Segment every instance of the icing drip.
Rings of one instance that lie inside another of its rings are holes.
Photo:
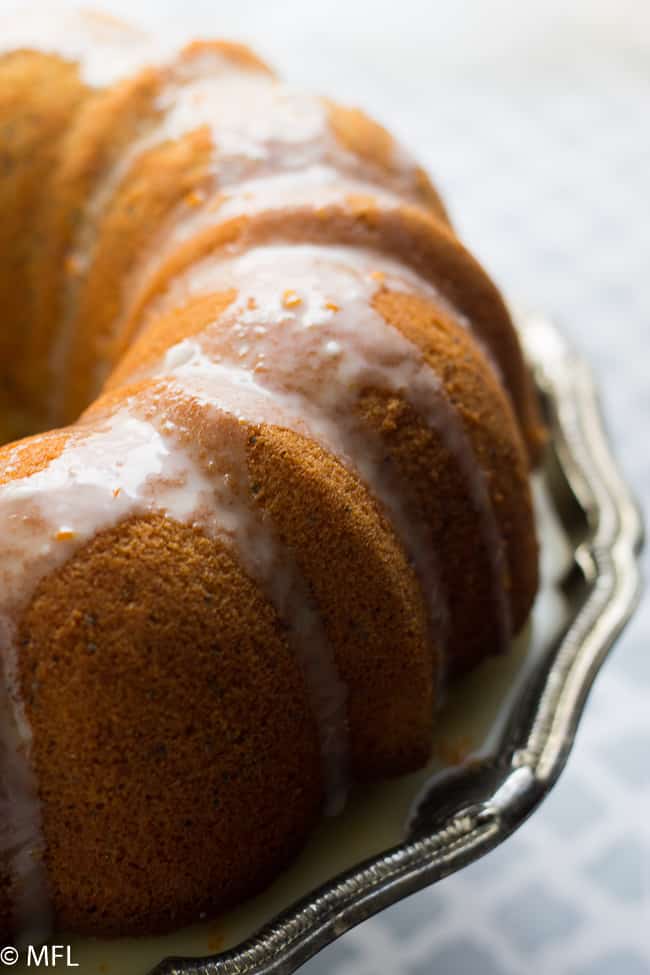
[[[369,390],[409,403],[450,452],[463,473],[491,565],[502,640],[510,639],[508,605],[502,583],[504,551],[486,480],[460,418],[419,349],[375,311],[372,301],[381,288],[424,295],[442,307],[446,302],[417,275],[387,257],[353,248],[273,245],[199,262],[174,280],[167,294],[150,308],[144,327],[159,313],[199,295],[236,290],[237,297],[217,322],[171,347],[160,361],[128,378],[154,377],[159,381],[92,425],[80,424],[63,434],[63,451],[41,471],[0,487],[0,768],[0,858],[10,861],[16,884],[15,914],[35,941],[42,934],[27,927],[33,917],[47,922],[49,907],[38,791],[30,765],[31,734],[20,695],[16,622],[42,578],[65,562],[97,533],[132,517],[161,512],[229,545],[287,625],[287,638],[303,672],[320,741],[323,779],[330,812],[339,810],[345,798],[347,763],[346,694],[322,620],[294,558],[252,498],[248,484],[247,445],[251,424],[274,424],[312,438],[357,473],[387,515],[421,583],[435,646],[444,649],[449,614],[429,529],[408,487],[387,461],[381,438],[361,422],[358,405]],[[132,304],[151,277],[185,240],[232,217],[291,208],[345,207],[352,196],[370,197],[385,210],[419,198],[415,164],[396,146],[389,170],[346,149],[334,135],[325,103],[212,52],[171,62],[170,49],[107,19],[47,11],[25,24],[15,17],[3,32],[0,51],[23,47],[55,52],[79,64],[81,76],[92,87],[103,87],[163,58],[168,65],[156,106],[160,119],[144,124],[128,150],[107,170],[88,201],[69,256],[77,272],[64,284],[63,317],[52,353],[52,373],[60,378],[73,343],[77,308],[110,204],[139,158],[151,148],[204,127],[211,134],[212,150],[202,186],[152,230],[150,250],[137,259],[132,274],[122,281],[124,314],[115,321],[113,336],[121,336]],[[208,414],[204,443],[194,443],[194,426],[184,420],[187,404]],[[101,381],[110,365],[98,363],[96,378]],[[19,445],[8,464],[9,471],[19,459]]]
[[[383,319],[371,303],[380,288],[426,295],[440,304],[434,290],[397,262],[356,248],[276,245],[254,248],[234,258],[199,262],[173,282],[167,294],[154,305],[152,316],[199,295],[236,289],[237,298],[215,325],[169,349],[163,361],[142,374],[174,377],[193,389],[198,382],[209,385],[222,405],[229,403],[233,388],[262,387],[269,395],[257,402],[262,412],[243,414],[256,422],[275,422],[308,433],[358,473],[386,511],[420,579],[436,643],[444,646],[447,614],[429,531],[406,487],[385,462],[385,451],[358,418],[358,403],[365,390],[375,389],[403,397],[449,449],[465,476],[471,500],[480,518],[484,545],[491,562],[503,644],[510,638],[506,596],[503,590],[503,547],[484,476],[457,414],[447,398],[437,376],[425,362],[419,349]],[[271,398],[284,416],[284,421],[268,411]]]
[[[38,796],[29,761],[31,736],[20,696],[14,621],[42,578],[66,562],[85,543],[99,532],[136,515],[161,512],[232,544],[246,571],[258,582],[288,627],[288,638],[304,673],[320,738],[328,811],[341,809],[347,788],[347,741],[345,694],[323,626],[294,561],[251,502],[247,484],[246,445],[247,427],[235,417],[221,413],[209,400],[211,437],[210,460],[200,458],[192,444],[192,433],[170,417],[169,402],[191,396],[178,385],[174,392],[151,397],[146,404],[132,400],[114,414],[101,420],[98,429],[76,427],[59,456],[42,470],[26,478],[9,482],[0,488],[0,545],[2,572],[0,644],[5,681],[2,686],[0,742],[3,776],[0,791],[0,853],[8,855],[16,882],[16,911],[21,928],[38,940],[44,930],[33,931],[28,922],[47,926],[49,909]]]
[[[402,206],[403,199],[391,191],[363,181],[342,175],[330,165],[316,164],[299,172],[283,172],[244,181],[200,208],[182,206],[157,236],[155,243],[122,281],[122,312],[115,321],[112,331],[114,336],[123,336],[129,313],[155,274],[176,251],[178,247],[202,232],[218,226],[234,217],[254,215],[269,211],[286,211],[304,208],[317,211],[333,205],[347,210],[349,200],[356,197],[371,198],[383,210],[392,210]],[[98,361],[95,371],[96,386],[99,391],[115,363],[105,359]],[[455,312],[457,319],[467,325],[462,315]]]
[[[336,189],[343,178],[346,182],[340,193],[370,195],[385,186],[387,201],[396,206],[405,199],[417,200],[419,192],[416,164],[402,147],[395,145],[393,155],[394,170],[390,171],[347,150],[334,136],[324,100],[276,81],[260,70],[232,62],[213,52],[173,65],[157,99],[160,121],[144,126],[143,132],[106,172],[89,199],[69,255],[69,265],[77,270],[64,284],[63,319],[52,355],[52,366],[55,376],[63,367],[73,336],[76,304],[86,274],[91,265],[101,222],[114,196],[137,160],[152,148],[205,127],[210,132],[213,149],[203,186],[164,220],[151,244],[156,266],[166,252],[165,241],[172,247],[205,227],[230,216],[284,204],[293,197],[300,203],[300,186],[304,186],[304,203],[313,204],[315,192]]]
[[[47,468],[27,478],[10,481],[0,488],[0,656],[4,680],[0,700],[0,753],[2,760],[0,853],[7,853],[15,886],[14,905],[17,926],[27,942],[37,943],[46,935],[51,915],[44,864],[40,806],[30,760],[31,733],[24,712],[19,686],[15,623],[25,602],[31,598],[40,579],[65,561],[96,532],[137,511],[161,505],[179,519],[190,512],[201,484],[186,485],[178,453],[169,449],[151,426],[126,413],[117,415],[112,425],[90,434],[82,428],[72,434],[63,451]]]
[[[67,265],[75,271],[64,276],[62,283],[62,305],[61,318],[51,353],[51,370],[54,377],[62,373],[74,334],[74,324],[78,298],[86,276],[90,268],[102,221],[114,196],[136,160],[149,150],[169,140],[177,139],[204,124],[206,92],[218,86],[226,77],[231,86],[234,78],[241,79],[259,72],[261,78],[266,76],[254,66],[235,63],[224,53],[216,49],[209,49],[185,62],[175,63],[165,69],[167,78],[155,106],[160,115],[158,121],[145,120],[141,124],[139,134],[108,168],[87,199],[67,259]],[[62,394],[60,389],[53,392],[51,406],[53,416],[57,416]]]
[[[25,715],[16,672],[15,632],[12,621],[0,616],[0,771],[0,863],[5,864],[12,884],[11,893],[15,927],[20,934],[20,946],[39,943],[47,937],[52,923],[52,916],[46,872],[43,860],[43,842],[37,785],[30,761],[31,731]]]
[[[269,177],[283,178],[286,184],[309,172],[311,181],[333,183],[343,175],[359,182],[367,194],[369,186],[384,187],[406,199],[418,200],[417,168],[414,160],[396,143],[394,151],[395,168],[391,172],[347,150],[334,136],[325,103],[321,98],[286,85],[253,66],[235,63],[215,52],[202,53],[199,57],[173,65],[155,103],[161,118],[146,128],[105,175],[88,202],[82,230],[72,253],[82,267],[89,265],[92,228],[96,229],[112,197],[136,160],[152,147],[180,139],[197,129],[208,128],[214,150],[208,167],[209,183],[168,221],[180,240],[194,233],[195,222],[200,228],[202,215],[208,226],[215,219],[209,215],[243,183],[242,195],[247,201]]]
[[[211,387],[201,381],[186,385],[181,381],[166,386],[163,401],[152,407],[152,422],[160,425],[165,402],[176,397],[199,405],[209,413],[209,441],[203,448],[195,446],[195,421],[184,429],[181,419],[174,419],[176,441],[191,446],[194,464],[204,468],[220,499],[216,513],[210,508],[196,516],[194,523],[208,534],[225,538],[230,542],[245,570],[260,586],[287,627],[287,640],[302,670],[318,732],[327,813],[333,815],[343,810],[348,788],[348,744],[346,704],[347,692],[338,675],[334,654],[318,610],[292,553],[278,538],[270,521],[253,502],[248,481],[246,450],[250,431],[249,418],[255,415],[281,417],[265,395],[242,377],[230,377],[229,395],[223,395],[229,380],[219,383],[219,395],[215,397]]]
[[[22,49],[33,50],[56,55],[79,65],[80,75],[85,83],[96,88],[106,87],[136,72],[145,64],[165,60],[177,48],[177,43],[154,38],[130,25],[106,15],[89,11],[80,11],[33,0],[29,3],[22,4],[9,15],[3,15],[0,42],[0,54]]]
[[[177,140],[204,125],[210,131],[214,152],[211,162],[211,173],[214,178],[213,188],[218,192],[246,181],[276,174],[301,172],[316,166],[327,166],[339,173],[388,187],[412,199],[418,198],[417,166],[406,150],[395,145],[392,161],[394,168],[389,169],[355,154],[338,141],[331,126],[327,105],[321,97],[290,86],[260,71],[235,69],[215,71],[208,61],[181,64],[180,77],[162,90],[156,105],[162,114],[160,126],[153,135],[156,141]],[[134,145],[130,153],[133,158],[141,152],[139,145]]]
[[[139,134],[111,165],[87,199],[69,257],[78,273],[86,272],[89,268],[101,220],[115,194],[137,159],[153,148],[169,141],[175,141],[205,125],[211,128],[213,143],[216,147],[216,120],[209,115],[208,108],[216,104],[215,91],[236,87],[255,83],[263,89],[271,87],[272,82],[259,68],[234,62],[217,49],[203,52],[190,61],[172,65],[166,69],[167,80],[153,106],[159,116],[156,121],[142,120]],[[235,135],[231,149],[231,160],[220,147],[220,157],[235,169],[250,157],[252,161],[259,157],[261,151],[249,153],[244,138],[239,146]]]

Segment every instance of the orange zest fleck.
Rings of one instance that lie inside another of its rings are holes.
[[[62,542],[71,540],[75,538],[76,532],[70,529],[62,529],[57,532],[55,536],[55,540]]]
[[[330,301],[325,302],[325,308],[333,312],[337,312],[340,311],[340,306],[335,303],[336,302]]]
[[[292,308],[297,307],[302,303],[302,299],[300,297],[295,291],[291,289],[286,289],[283,295],[283,301],[284,307],[288,308]]]
[[[188,206],[195,208],[200,206],[204,201],[205,198],[203,192],[196,190],[192,190],[186,195],[185,200]]]

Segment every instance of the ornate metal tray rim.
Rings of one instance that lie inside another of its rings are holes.
[[[574,568],[586,586],[586,595],[558,642],[541,663],[502,733],[496,755],[431,783],[421,801],[405,841],[343,873],[284,911],[247,941],[222,954],[204,958],[169,958],[158,965],[150,975],[287,975],[355,925],[406,896],[453,873],[494,848],[520,826],[551,789],[566,763],[590,687],[610,648],[633,613],[642,591],[638,556],[644,539],[641,515],[610,451],[599,407],[596,385],[587,365],[555,326],[539,316],[518,317],[519,331],[546,411],[550,434],[551,461],[576,510]]]

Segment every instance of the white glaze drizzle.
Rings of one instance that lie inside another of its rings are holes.
[[[373,207],[385,214],[398,210],[404,206],[405,198],[389,188],[343,174],[329,164],[316,164],[298,172],[281,172],[247,180],[220,194],[206,206],[196,208],[183,205],[157,236],[154,244],[135,264],[131,272],[122,281],[122,311],[114,321],[113,336],[123,336],[132,310],[144,295],[156,274],[183,244],[211,229],[216,229],[232,218],[297,212],[326,213],[329,209],[352,213],[357,201],[369,200]],[[436,267],[432,267],[429,277],[425,280],[421,273],[411,272],[412,280],[417,280],[417,290],[428,288],[460,325],[469,330],[499,382],[503,382],[502,368],[494,352],[463,311],[453,304],[435,288]],[[94,373],[96,390],[100,390],[115,364],[114,351],[109,344],[104,357],[98,357]],[[133,342],[145,327],[157,305],[153,302],[148,304],[129,341]],[[217,252],[211,262],[215,264],[231,253],[239,245],[228,245],[221,254]],[[408,255],[399,266],[405,274],[408,270]],[[376,262],[391,259],[378,253]]]
[[[145,128],[107,172],[89,199],[83,225],[70,254],[81,269],[89,266],[93,232],[120,184],[138,158],[152,148],[168,141],[176,141],[205,126],[210,134],[213,152],[208,168],[211,181],[189,207],[176,211],[168,221],[182,240],[193,232],[196,205],[205,202],[208,210],[228,190],[246,182],[253,191],[255,182],[274,176],[289,177],[309,171],[326,173],[326,182],[345,175],[367,186],[384,187],[406,199],[419,200],[418,165],[401,145],[393,145],[393,168],[386,169],[348,150],[337,139],[331,127],[327,107],[322,98],[280,82],[255,65],[236,61],[213,49],[172,64],[155,104],[159,119]]]
[[[343,248],[259,248],[233,261],[198,266],[181,282],[188,294],[237,285],[238,301],[218,327],[171,349],[161,369],[181,395],[202,399],[219,416],[276,423],[310,434],[357,469],[387,510],[421,578],[435,625],[445,628],[434,554],[428,551],[395,481],[381,472],[377,454],[345,415],[364,388],[374,387],[405,396],[453,452],[467,476],[470,494],[480,516],[487,550],[494,553],[494,573],[505,608],[500,571],[502,546],[485,482],[457,416],[417,350],[370,308],[378,259]],[[0,839],[17,844],[16,871],[25,878],[26,903],[44,903],[45,889],[34,852],[42,846],[39,809],[28,767],[29,735],[20,700],[14,695],[16,660],[11,624],[19,600],[32,593],[39,580],[100,530],[137,513],[157,511],[233,540],[249,573],[259,580],[290,627],[309,687],[320,732],[324,774],[330,796],[336,797],[345,760],[344,697],[317,614],[310,607],[306,588],[292,568],[278,579],[278,567],[292,565],[258,518],[233,490],[232,471],[204,471],[191,451],[180,445],[172,426],[162,432],[157,419],[122,410],[91,432],[77,427],[60,457],[37,475],[0,487],[0,537],[7,583],[0,604],[4,663],[14,719],[0,725],[0,744],[15,749],[16,764],[7,780],[15,815]],[[138,140],[97,190],[75,254],[82,268],[92,261],[93,243],[107,205],[134,159],[153,144],[209,124],[215,148],[211,175],[216,193],[232,187],[226,198],[206,196],[206,206],[171,215],[170,250],[215,219],[296,203],[318,206],[361,193],[394,207],[413,194],[414,166],[405,154],[392,176],[346,151],[333,137],[323,104],[258,75],[239,70],[214,77],[202,71],[163,90],[160,101],[161,123]],[[140,34],[128,39],[120,26],[63,27],[60,17],[50,37],[42,19],[40,41],[17,26],[3,35],[0,50],[23,46],[55,51],[80,62],[82,76],[90,85],[103,86],[159,58]],[[381,257],[381,265],[393,288],[422,292],[424,282]],[[280,257],[300,303],[290,306],[279,288],[276,261]],[[240,453],[224,446],[222,459],[241,474],[246,458]],[[101,58],[95,49],[97,30],[105,33]],[[20,572],[12,578],[12,553],[19,556]]]
[[[13,882],[15,919],[23,937],[41,940],[51,916],[43,853],[40,806],[30,761],[31,733],[25,714],[18,675],[18,649],[16,645],[16,619],[42,577],[67,560],[77,548],[98,531],[133,512],[143,503],[146,480],[156,475],[160,501],[178,518],[187,513],[187,495],[179,478],[178,455],[166,448],[151,426],[126,413],[117,415],[111,426],[90,435],[81,428],[73,433],[62,454],[44,469],[30,476],[0,485],[0,655],[3,675],[0,730],[2,784],[0,799],[3,827],[0,837],[0,862],[8,862]],[[16,461],[19,447],[12,452],[9,467]]]
[[[107,169],[102,179],[93,189],[84,204],[84,210],[76,232],[76,238],[69,255],[72,265],[78,273],[87,271],[91,263],[92,253],[102,218],[114,195],[136,160],[152,149],[168,141],[174,141],[206,124],[215,125],[204,118],[203,104],[211,88],[219,88],[225,84],[232,86],[236,79],[243,85],[248,76],[257,74],[269,84],[269,79],[254,65],[235,62],[225,52],[215,48],[203,51],[187,60],[175,63],[165,69],[166,79],[153,107],[159,116],[154,120],[149,119],[141,121],[139,133]]]
[[[145,125],[142,132],[102,177],[89,199],[69,255],[68,266],[75,271],[65,280],[62,319],[52,353],[52,371],[55,376],[63,367],[73,339],[76,303],[86,274],[91,265],[101,223],[113,197],[136,161],[148,150],[169,140],[174,141],[204,126],[210,132],[213,148],[207,181],[198,194],[169,214],[152,236],[152,253],[159,256],[168,228],[170,245],[215,222],[214,209],[226,195],[233,195],[220,220],[233,213],[253,212],[258,206],[280,203],[278,195],[307,175],[305,202],[313,202],[308,192],[319,184],[333,188],[341,177],[349,177],[348,193],[370,193],[383,186],[392,192],[391,203],[418,199],[417,165],[402,146],[394,145],[391,171],[348,151],[337,139],[331,127],[327,108],[322,98],[285,85],[255,66],[236,62],[216,51],[205,51],[171,66],[155,105],[161,116],[157,122]],[[56,397],[52,403],[53,416],[60,405]],[[274,199],[265,201],[264,192],[270,189]]]
[[[139,287],[146,283],[154,270],[181,245],[192,238],[233,218],[270,212],[306,208],[316,211],[335,206],[344,207],[356,198],[371,199],[375,205],[383,210],[394,210],[404,205],[404,198],[390,189],[351,175],[343,174],[329,163],[315,163],[298,172],[282,171],[245,180],[219,194],[204,207],[194,208],[186,205],[178,210],[166,229],[160,234],[156,247],[135,270],[134,277]],[[125,305],[136,290],[131,280],[126,282]]]
[[[50,368],[53,376],[62,375],[74,335],[75,316],[81,287],[91,266],[102,220],[115,194],[137,159],[150,150],[168,140],[174,140],[205,124],[199,111],[207,93],[200,87],[217,86],[225,78],[241,78],[257,73],[264,76],[258,66],[233,61],[226,52],[212,47],[184,60],[176,61],[165,68],[165,80],[154,107],[160,113],[157,121],[143,120],[138,134],[108,168],[87,197],[66,261],[67,272],[61,283],[61,315],[51,349]],[[63,395],[60,386],[54,384],[49,409],[53,418],[58,416]]]
[[[254,503],[248,480],[247,447],[251,418],[258,416],[273,417],[274,422],[283,423],[286,416],[265,391],[231,370],[228,376],[222,376],[217,398],[211,385],[198,381],[185,385],[181,380],[167,383],[160,404],[154,404],[150,412],[151,422],[168,430],[170,421],[163,421],[164,402],[178,397],[208,410],[210,428],[209,445],[197,445],[194,424],[184,429],[178,418],[173,422],[176,440],[184,433],[184,444],[192,444],[191,453],[195,464],[206,469],[211,483],[219,486],[220,501],[216,517],[213,509],[207,509],[199,516],[195,515],[195,524],[208,534],[226,538],[230,542],[245,570],[258,584],[287,627],[287,640],[302,670],[319,737],[326,814],[333,815],[341,811],[345,803],[348,787],[348,765],[347,691],[338,674],[334,653],[319,612],[293,554],[279,539],[270,521]]]
[[[234,257],[200,261],[173,281],[167,292],[152,305],[150,321],[171,307],[184,305],[192,297],[234,289],[238,296],[212,328],[169,349],[163,362],[143,371],[143,375],[164,375],[183,380],[191,389],[198,380],[211,382],[222,404],[230,401],[229,369],[237,376],[251,375],[256,386],[269,390],[285,416],[283,425],[305,429],[326,448],[356,470],[388,514],[403,547],[419,575],[436,641],[443,642],[447,616],[439,580],[440,574],[427,530],[405,487],[387,467],[379,442],[360,426],[356,411],[361,394],[371,388],[404,397],[428,426],[438,433],[465,475],[471,500],[479,516],[485,548],[491,563],[503,646],[510,636],[507,602],[503,588],[503,547],[485,479],[456,410],[447,399],[439,379],[423,359],[420,350],[372,308],[373,297],[381,288],[423,295],[449,310],[438,294],[419,277],[394,260],[358,248],[306,245],[262,245]],[[255,422],[279,422],[256,414]]]
[[[165,395],[147,409],[133,399],[95,427],[76,427],[58,457],[36,474],[0,485],[0,648],[4,682],[1,687],[0,755],[2,760],[0,854],[7,857],[16,885],[15,908],[18,922],[38,940],[50,916],[47,880],[42,862],[43,846],[39,802],[29,758],[32,737],[24,712],[17,671],[18,654],[14,621],[35,591],[40,580],[60,566],[97,533],[134,516],[162,512],[177,522],[192,524],[212,537],[220,537],[233,545],[243,565],[264,591],[288,627],[288,638],[303,671],[319,735],[328,812],[338,812],[343,805],[347,787],[346,691],[339,679],[323,625],[292,557],[278,542],[270,526],[252,506],[247,489],[245,445],[247,427],[236,418],[222,413],[210,402],[211,433],[217,444],[209,462],[201,465],[188,435],[182,442],[180,425],[165,417]],[[177,387],[176,395],[198,397]]]
[[[31,50],[56,55],[79,66],[80,78],[93,89],[105,87],[133,74],[144,66],[166,60],[176,49],[178,43],[159,37],[153,37],[131,25],[104,14],[92,11],[81,11],[62,4],[30,1],[19,5],[12,13],[3,14],[0,35],[0,55],[19,50]]]
[[[384,211],[394,210],[403,205],[403,199],[392,191],[358,179],[342,175],[330,165],[317,164],[298,172],[283,172],[245,181],[230,189],[228,193],[220,194],[208,205],[195,209],[184,204],[160,232],[154,243],[122,281],[122,311],[115,320],[112,331],[114,336],[123,335],[129,313],[156,273],[183,243],[212,228],[216,228],[232,218],[272,212],[280,213],[304,208],[315,212],[331,207],[347,209],[350,200],[357,198],[370,198]],[[96,390],[101,389],[114,364],[110,349],[105,358],[98,358],[94,372]],[[464,325],[470,325],[462,314],[455,311],[457,319]]]

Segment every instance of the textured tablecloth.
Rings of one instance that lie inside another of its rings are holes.
[[[223,34],[249,40],[291,79],[368,108],[417,152],[445,193],[458,228],[515,303],[553,315],[574,338],[601,378],[606,413],[618,454],[643,503],[650,503],[650,288],[650,2],[646,0],[547,0],[540,2],[409,0],[310,0],[239,0],[227,3],[216,0],[103,0],[101,6],[153,24],[176,21],[183,32]],[[546,803],[512,839],[482,861],[360,926],[307,965],[305,974],[478,975],[641,975],[650,969],[650,605],[647,599],[597,681],[566,772]]]

